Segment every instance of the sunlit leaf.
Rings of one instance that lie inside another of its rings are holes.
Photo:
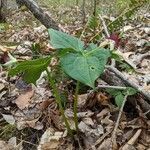
[[[115,102],[118,107],[120,108],[122,105],[124,99],[124,95],[120,92],[115,98]]]
[[[108,58],[110,55],[109,56],[109,51],[106,50],[106,53],[105,51],[97,50],[93,50],[93,51],[86,53],[70,53],[65,55],[61,58],[61,62],[63,70],[70,76],[74,79],[79,81],[93,88],[94,88],[95,82],[95,81],[100,75],[103,71]]]
[[[13,76],[19,73],[23,73],[23,77],[24,79],[27,83],[31,83],[36,84],[36,80],[38,80],[42,72],[46,69],[49,64],[51,59],[50,57],[45,57],[47,58],[42,58],[33,60],[25,61],[20,63],[14,68],[9,71],[9,75],[12,76]]]
[[[52,46],[56,49],[61,49],[70,48],[75,50],[76,51],[81,51],[84,47],[84,42],[83,42],[79,39],[63,32],[51,29],[48,30],[50,37],[50,42]]]

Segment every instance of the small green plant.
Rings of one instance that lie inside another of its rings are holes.
[[[106,91],[115,98],[115,102],[118,107],[121,108],[123,101],[125,96],[128,95],[128,96],[133,95],[137,93],[137,90],[133,89],[135,88],[128,87],[124,90],[120,90],[112,89],[107,89]]]
[[[41,47],[39,43],[33,43],[31,46],[31,50],[33,54],[33,58],[35,59],[39,57],[40,54],[41,56]]]
[[[62,32],[51,29],[48,30],[50,37],[50,42],[53,47],[54,48],[58,50],[57,56],[59,59],[62,70],[73,79],[77,80],[77,84],[75,92],[74,107],[73,112],[74,110],[74,120],[76,128],[76,132],[78,129],[77,106],[77,102],[80,82],[94,89],[95,87],[95,81],[100,75],[103,71],[107,62],[108,58],[110,57],[110,53],[108,49],[103,49],[98,47],[94,44],[91,43],[86,49],[84,46],[84,42],[77,38]],[[9,76],[13,76],[19,73],[23,73],[23,78],[27,83],[31,83],[36,84],[36,82],[39,78],[42,72],[45,71],[47,72],[49,83],[53,90],[53,93],[58,104],[60,111],[65,122],[66,127],[70,135],[73,135],[68,121],[64,113],[64,109],[62,105],[62,102],[57,85],[53,76],[53,71],[49,71],[48,67],[50,63],[52,56],[49,56],[45,57],[32,60],[25,61],[17,64],[17,66],[13,68],[9,71]]]

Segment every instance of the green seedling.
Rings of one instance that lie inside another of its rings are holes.
[[[115,102],[118,107],[121,108],[123,101],[125,96],[128,95],[128,96],[133,95],[137,93],[137,90],[133,89],[135,88],[128,87],[124,90],[120,90],[112,89],[107,89],[106,91],[115,98]]]
[[[84,42],[77,38],[62,32],[51,29],[48,30],[50,37],[50,43],[58,52],[56,57],[59,58],[60,65],[62,70],[69,76],[77,81],[77,84],[75,92],[74,107],[73,109],[74,113],[74,120],[76,128],[76,132],[78,129],[77,106],[79,87],[80,82],[94,89],[95,87],[95,82],[96,80],[103,72],[108,59],[110,56],[110,52],[108,49],[104,49],[96,46],[96,45],[92,43],[86,48],[84,46]],[[56,100],[65,123],[67,129],[69,134],[72,136],[73,134],[68,121],[64,113],[64,108],[62,104],[62,100],[55,82],[52,71],[49,71],[48,67],[50,63],[51,59],[51,56],[47,56],[49,57],[45,57],[32,60],[25,61],[17,64],[17,66],[13,68],[9,71],[9,75],[13,76],[19,73],[23,73],[23,79],[28,83],[32,83],[36,85],[36,82],[39,78],[42,72],[45,71],[47,72],[49,82]]]

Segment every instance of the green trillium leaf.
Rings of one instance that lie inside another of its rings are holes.
[[[115,102],[118,107],[121,108],[123,101],[125,96],[120,92],[115,98]]]
[[[84,42],[77,38],[62,32],[51,29],[49,29],[50,41],[50,42],[54,48],[58,49],[62,49],[60,53],[59,53],[61,65],[66,74],[67,74],[74,79],[83,83],[93,88],[95,87],[95,81],[100,75],[103,71],[108,59],[109,56],[110,58],[110,51],[105,49],[100,49],[102,48],[97,47],[97,45],[90,43],[86,50],[84,47]]]
[[[124,93],[125,96],[126,94],[131,96],[132,95],[136,94],[138,91],[135,89],[131,87],[127,87],[126,91]]]
[[[65,55],[61,58],[61,64],[63,69],[68,75],[74,79],[83,83],[93,88],[95,87],[95,81],[100,75],[103,71],[106,63],[109,56],[109,52],[100,51],[100,50],[98,51],[93,51],[92,53],[88,53],[90,52],[83,54],[85,53],[69,53]]]
[[[67,34],[63,32],[51,29],[48,30],[50,36],[50,40],[51,38],[50,42],[55,49],[63,49],[67,48],[68,50],[68,48],[73,49],[76,51],[81,51],[84,47],[84,42],[83,42],[79,39],[70,35]]]
[[[19,73],[23,73],[23,78],[27,83],[31,83],[36,84],[36,82],[39,78],[42,72],[45,71],[50,62],[51,58],[49,57],[45,57],[47,58],[42,58],[38,59],[25,61],[20,63],[14,68],[13,68],[9,71],[9,75],[12,76],[13,76]]]

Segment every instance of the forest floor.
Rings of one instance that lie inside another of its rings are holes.
[[[51,90],[43,74],[38,81],[36,86],[27,84],[23,81],[21,76],[9,77],[8,75],[8,71],[13,61],[19,60],[28,60],[32,58],[33,54],[33,47],[36,43],[42,54],[49,55],[55,51],[49,43],[49,39],[47,30],[39,21],[35,19],[31,12],[24,6],[19,9],[11,11],[7,17],[7,23],[0,24],[0,64],[2,64],[0,67],[0,150],[32,150],[36,149],[41,150],[52,150],[56,149],[65,150],[76,150],[80,149],[91,150],[110,150],[114,131],[119,112],[119,109],[115,103],[114,97],[103,89],[91,93],[91,89],[85,86],[82,87],[78,97],[78,123],[79,132],[77,136],[76,134],[73,141],[67,134],[66,129]],[[105,32],[102,33],[103,38],[99,41],[95,41],[101,46],[109,47],[111,40],[115,42],[120,42],[116,48],[115,53],[121,57],[121,62],[116,62],[116,68],[128,79],[139,86],[148,93],[150,92],[150,20],[149,8],[145,7],[139,11],[116,32],[112,34],[112,38],[109,40],[104,36]],[[112,149],[133,150],[150,150],[150,101],[141,94],[139,93],[128,97],[121,116],[119,125],[115,134],[115,141],[116,145]],[[86,42],[87,42],[93,38],[93,30],[85,29],[85,24],[83,24],[83,19],[81,11],[78,7],[64,9],[56,10],[54,7],[51,11],[53,18],[63,26],[63,28],[71,34],[78,36],[83,30],[85,31],[81,38]],[[67,89],[66,98],[64,97],[65,113],[70,123],[71,128],[75,130],[75,125],[73,119],[73,94],[75,85],[75,81],[67,79],[58,85],[61,90]],[[110,85],[98,78],[97,83],[99,85],[103,85],[108,86]],[[103,16],[106,20],[112,17]],[[96,33],[100,31],[103,27],[96,30]],[[118,37],[118,33],[121,33],[122,37]],[[86,15],[85,21],[87,21],[87,17]]]

